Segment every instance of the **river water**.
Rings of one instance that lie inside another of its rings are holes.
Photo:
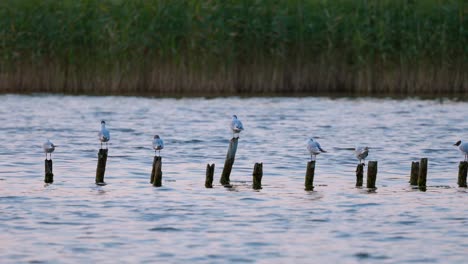
[[[0,263],[315,263],[466,263],[468,256],[468,190],[457,186],[458,163],[464,157],[452,144],[460,139],[468,140],[468,103],[444,99],[439,100],[305,97],[301,98],[198,98],[178,99],[41,95],[26,96],[2,95],[0,102]],[[378,161],[377,190],[354,188],[356,160],[351,149],[357,145],[371,147],[369,159]],[[246,129],[240,136],[236,159],[231,176],[232,188],[220,187],[219,180],[231,134],[228,128],[232,114],[237,114]],[[104,186],[95,186],[94,181],[99,144],[97,136],[101,120],[106,120],[111,136]],[[304,192],[304,176],[308,159],[306,140],[313,135],[329,153],[318,155],[313,192]],[[166,141],[162,153],[163,188],[154,188],[148,183],[154,154],[150,144],[155,133]],[[408,184],[411,162],[423,157],[429,158],[427,192],[412,189]],[[41,145],[47,138],[59,146],[52,156],[54,164],[54,184],[44,185],[44,156]],[[255,162],[263,162],[263,190],[251,190],[252,171]],[[216,163],[214,189],[204,189],[206,163]]]

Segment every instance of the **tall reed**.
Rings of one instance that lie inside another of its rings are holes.
[[[468,2],[461,0],[222,0],[60,0],[2,0],[0,6],[0,92],[51,92],[68,93],[198,95],[288,93],[418,94],[468,94]]]

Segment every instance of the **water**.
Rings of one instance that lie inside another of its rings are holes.
[[[423,100],[300,98],[272,98],[168,99],[120,97],[25,96],[5,95],[0,97],[0,262],[5,263],[251,263],[464,263],[468,255],[466,234],[468,230],[468,190],[456,186],[459,161],[464,157],[451,145],[460,139],[468,140],[468,103],[445,100]],[[371,147],[370,159],[379,161],[377,191],[354,188],[356,161],[351,150],[357,143]],[[247,128],[242,133],[231,179],[234,187],[230,189],[219,186],[219,178],[228,146],[230,116],[236,113]],[[105,119],[112,136],[105,179],[107,186],[95,186],[94,179],[99,145],[97,139],[101,119]],[[318,155],[314,192],[304,192],[304,177],[308,155],[305,144],[308,136],[315,136],[329,153]],[[160,134],[167,146],[163,151],[163,188],[153,188],[149,183],[153,154],[151,143],[154,134]],[[411,161],[429,157],[428,187],[426,192],[411,189],[408,184]],[[40,145],[48,138],[58,146],[53,155],[55,183],[44,186],[44,156]],[[251,173],[255,162],[264,162],[263,190],[251,190]],[[214,189],[204,189],[206,163],[216,163]]]

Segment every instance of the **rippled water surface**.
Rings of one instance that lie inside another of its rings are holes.
[[[0,262],[5,263],[242,263],[376,263],[466,263],[468,255],[468,191],[457,187],[458,162],[464,157],[451,145],[459,139],[468,140],[468,103],[445,100],[425,100],[298,98],[272,98],[168,99],[123,97],[22,96],[0,95]],[[371,146],[370,160],[378,160],[377,191],[354,188],[356,161],[351,150],[356,145]],[[230,136],[228,125],[234,112],[242,120],[246,129],[241,135],[231,179],[234,188],[224,188],[218,184]],[[94,181],[99,144],[96,136],[102,119],[106,120],[112,136],[105,178],[107,186],[95,186]],[[318,156],[313,192],[304,192],[304,177],[308,155],[305,145],[308,136],[315,136],[328,152]],[[157,133],[164,139],[166,147],[163,151],[163,188],[154,188],[148,183],[154,154],[151,148],[152,136]],[[416,190],[408,186],[410,163],[422,157],[429,158],[427,192]],[[47,187],[44,183],[44,156],[40,145],[48,138],[58,146],[53,155],[55,182]],[[252,170],[255,162],[263,162],[263,190],[251,190]],[[214,189],[204,189],[206,163],[216,163]]]

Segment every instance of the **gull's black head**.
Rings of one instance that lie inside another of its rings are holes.
[[[237,119],[237,115],[233,115],[233,118]]]
[[[460,139],[459,141],[458,141],[453,145],[455,146],[459,146],[461,143]]]
[[[155,139],[159,139],[160,138],[159,135],[155,135],[154,138]]]
[[[103,121],[102,119],[101,124],[106,124],[104,120]]]

